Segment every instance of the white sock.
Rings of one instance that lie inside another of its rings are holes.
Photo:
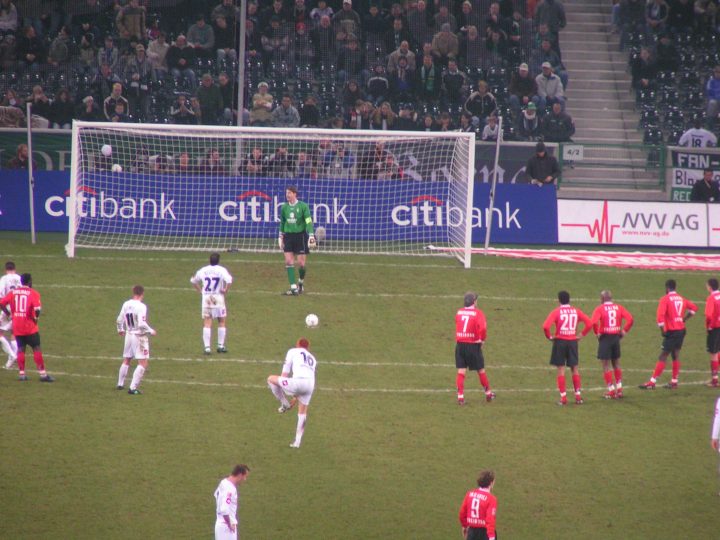
[[[273,394],[281,403],[284,407],[289,407],[290,404],[281,388],[274,384],[268,383],[268,386]]]
[[[145,368],[139,364],[134,371],[131,384],[129,389],[133,390],[137,389],[140,384],[145,372]]]
[[[120,367],[119,371],[118,380],[117,386],[124,386],[125,379],[127,375],[129,369],[129,365],[123,362]]]
[[[223,347],[225,342],[226,336],[226,327],[219,327],[217,331],[218,345],[219,347]]]
[[[10,341],[10,345],[12,350],[12,354],[15,360],[17,359],[17,354],[18,350],[17,343],[15,339],[11,339]]]
[[[10,343],[4,335],[0,335],[0,346],[5,353],[9,356],[13,356],[13,352]]]
[[[296,433],[295,441],[295,445],[299,446],[301,442],[303,435],[305,427],[307,414],[298,414]]]
[[[211,339],[211,328],[204,327],[203,330],[203,340],[205,348],[209,348],[210,347]]]

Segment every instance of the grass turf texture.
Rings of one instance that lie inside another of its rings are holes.
[[[668,272],[623,270],[474,256],[474,268],[466,272],[452,259],[310,256],[305,297],[280,297],[287,284],[281,255],[222,254],[222,261],[236,279],[229,295],[228,355],[202,356],[200,305],[188,279],[207,259],[206,254],[81,251],[75,260],[64,258],[62,237],[42,234],[34,247],[17,235],[1,233],[3,259],[13,259],[21,272],[30,271],[45,304],[40,331],[49,371],[58,378],[53,385],[41,385],[29,359],[30,382],[18,383],[14,372],[0,371],[0,478],[1,538],[211,538],[214,522],[213,490],[235,462],[247,462],[253,471],[241,491],[241,538],[395,538],[436,539],[459,538],[458,507],[482,467],[496,470],[501,538],[716,538],[717,462],[707,440],[716,391],[698,384],[709,377],[701,317],[689,321],[680,390],[643,392],[635,387],[649,378],[661,342],[653,317]],[[554,370],[547,364],[550,346],[539,329],[561,287],[570,290],[574,303],[590,314],[602,288],[608,288],[636,316],[636,325],[623,343],[626,397],[622,402],[602,400],[603,383],[591,335],[579,344],[586,405],[557,408]],[[466,378],[466,407],[454,404],[453,317],[467,289],[477,290],[490,327],[485,352],[489,379],[499,398],[485,404],[474,373]],[[277,404],[265,386],[266,375],[278,372],[286,351],[300,335],[308,335],[319,363],[318,381],[301,450],[291,450],[297,412],[277,415]],[[115,331],[115,316],[137,282],[145,286],[150,322],[159,334],[151,340],[151,362],[139,397],[114,390],[123,342]],[[702,305],[707,274],[675,271],[679,292]],[[307,331],[303,322],[307,312],[320,315],[320,328]]]

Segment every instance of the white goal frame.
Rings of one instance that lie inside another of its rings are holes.
[[[334,249],[329,245],[320,250],[325,253],[403,255],[453,255],[467,268],[471,267],[472,244],[472,227],[475,163],[475,133],[453,132],[346,130],[299,128],[281,128],[168,125],[91,122],[76,121],[72,125],[72,144],[70,182],[68,197],[67,212],[69,221],[66,251],[68,257],[74,257],[78,248],[107,249],[149,249],[186,251],[191,250],[217,250],[217,245],[119,245],[84,242],[82,236],[82,188],[88,189],[85,182],[89,169],[89,150],[83,147],[80,132],[91,130],[119,136],[123,133],[136,136],[147,136],[211,139],[220,137],[234,140],[235,166],[239,165],[248,148],[249,141],[270,141],[277,139],[350,141],[365,144],[372,142],[399,143],[406,141],[420,143],[430,143],[441,140],[455,145],[451,155],[453,173],[451,181],[439,180],[448,184],[448,197],[455,188],[458,205],[451,208],[464,212],[460,226],[450,226],[446,216],[444,225],[447,229],[447,248],[433,249],[433,245],[415,246],[413,250],[401,251],[380,249],[376,252],[371,249],[359,251]],[[242,251],[270,251],[273,247],[266,245],[258,247],[241,247],[232,249]],[[356,179],[357,182],[381,182],[381,180]],[[102,232],[94,231],[93,235],[102,236]],[[406,179],[401,182],[413,182],[416,180]],[[231,250],[227,245],[219,248]]]

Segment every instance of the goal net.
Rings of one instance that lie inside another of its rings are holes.
[[[77,248],[123,249],[276,251],[280,210],[288,185],[298,187],[298,197],[311,208],[320,252],[333,253],[390,254],[418,255],[452,253],[469,268],[473,196],[474,140],[473,133],[248,128],[75,122],[73,126],[71,177],[69,193],[69,238],[66,252],[72,258]]]

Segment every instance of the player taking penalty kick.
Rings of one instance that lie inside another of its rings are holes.
[[[124,387],[124,381],[129,369],[130,363],[133,358],[137,359],[138,364],[133,374],[131,383],[128,393],[132,395],[142,394],[138,389],[148,365],[149,353],[149,340],[148,335],[156,335],[156,331],[150,327],[147,321],[147,306],[143,303],[144,295],[144,286],[136,285],[133,289],[133,297],[124,303],[117,318],[117,328],[119,335],[125,337],[123,357],[124,359],[119,371],[117,389],[121,391]]]
[[[565,366],[570,367],[575,395],[576,406],[584,403],[581,395],[581,379],[578,366],[579,360],[577,327],[579,320],[585,324],[581,337],[586,335],[591,329],[590,318],[579,309],[570,305],[570,294],[566,291],[559,291],[558,296],[559,306],[549,314],[543,325],[545,337],[553,342],[550,364],[557,367],[557,384],[560,395],[559,405],[563,406],[567,404],[565,372]],[[551,327],[555,325],[555,334],[551,335]]]
[[[611,291],[603,290],[600,294],[601,305],[596,307],[591,318],[591,324],[594,332],[598,339],[598,350],[597,357],[602,363],[604,379],[607,387],[607,392],[604,397],[608,399],[623,398],[622,371],[620,365],[620,341],[633,326],[633,317],[624,307],[613,302]],[[626,326],[621,325],[624,319]],[[613,374],[616,378],[613,384]]]
[[[487,403],[495,399],[495,393],[491,391],[489,383],[484,367],[484,357],[482,351],[482,345],[487,337],[487,326],[485,317],[482,311],[476,307],[477,295],[473,292],[467,292],[464,297],[464,307],[457,311],[455,318],[456,328],[456,338],[455,359],[457,371],[456,380],[458,405],[464,405],[464,383],[467,369],[478,372],[480,382],[484,389]]]
[[[286,270],[290,287],[284,294],[288,296],[296,296],[304,292],[304,281],[306,273],[306,258],[310,248],[314,248],[316,244],[311,214],[308,205],[297,198],[297,187],[289,186],[286,190],[286,201],[281,208],[280,225],[278,243],[284,254]],[[299,267],[298,271],[299,277],[296,284],[295,271],[295,261],[296,257]]]

